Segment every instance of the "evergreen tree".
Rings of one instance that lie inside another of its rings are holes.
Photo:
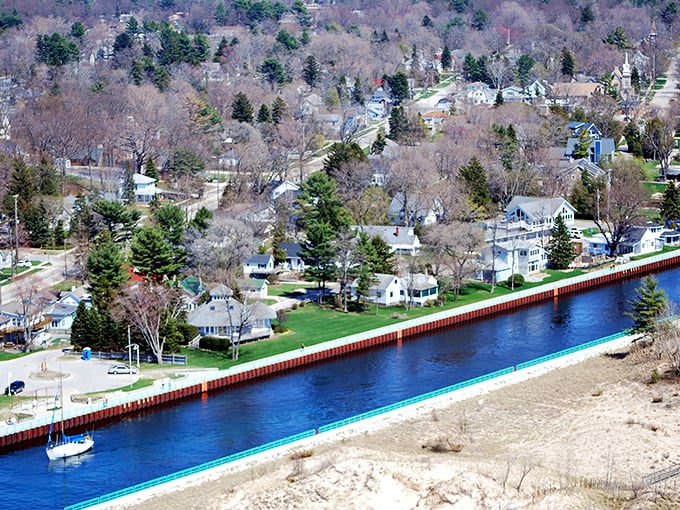
[[[488,14],[482,9],[478,9],[480,10],[475,11],[472,18],[471,25],[472,28],[478,31],[481,31],[485,29],[488,23]]]
[[[329,149],[326,158],[323,163],[323,168],[326,174],[333,177],[339,169],[344,165],[352,161],[361,162],[366,162],[368,159],[361,147],[356,143],[347,143],[335,142]]]
[[[86,266],[94,305],[100,310],[108,310],[117,292],[127,279],[127,275],[124,263],[124,258],[119,246],[113,240],[108,230],[104,230],[100,235],[87,259]]]
[[[641,78],[640,73],[637,67],[633,66],[631,73],[631,85],[636,93],[637,94],[641,93],[640,92],[641,86]]]
[[[477,60],[471,53],[467,53],[464,59],[462,69],[466,81],[473,82],[478,80],[479,73]]]
[[[575,145],[573,151],[572,156],[574,159],[578,159],[582,158],[589,159],[590,157],[590,147],[592,143],[592,139],[590,133],[585,129],[581,129],[578,140]]]
[[[24,228],[27,232],[31,246],[36,247],[44,247],[50,245],[52,237],[50,222],[51,218],[48,208],[43,199],[37,202],[30,202],[24,216]]]
[[[122,199],[128,204],[133,204],[135,201],[135,189],[133,173],[132,169],[130,164],[127,164],[124,171],[122,189]]]
[[[76,43],[57,33],[50,35],[38,34],[36,44],[36,51],[35,49],[36,60],[49,66],[60,67],[73,62],[77,62],[80,56],[80,51]]]
[[[257,122],[261,124],[270,123],[272,122],[271,114],[267,105],[263,103],[260,107],[258,111],[257,118]]]
[[[575,72],[575,61],[572,52],[565,47],[563,47],[560,54],[561,74],[571,78]]]
[[[154,162],[152,158],[149,157],[146,161],[145,171],[145,175],[150,178],[159,179],[159,174]]]
[[[631,47],[628,41],[624,30],[622,26],[617,26],[614,30],[607,35],[603,40],[603,42],[613,45],[620,49],[625,49]]]
[[[362,259],[366,268],[372,273],[392,274],[394,271],[395,257],[389,245],[379,236],[370,237],[363,232],[360,232],[357,246],[361,254]]]
[[[213,217],[213,213],[208,209],[203,206],[198,209],[193,219],[189,223],[190,227],[200,231],[204,231],[208,228],[210,221]]]
[[[312,221],[329,225],[336,234],[349,226],[350,218],[337,191],[337,182],[324,172],[315,172],[302,184],[298,201],[302,210],[302,220],[303,226]]]
[[[308,55],[304,61],[302,73],[303,80],[312,88],[316,87],[318,80],[320,76],[320,66],[316,58],[312,55]]]
[[[582,26],[583,26],[596,20],[590,4],[586,4],[585,6],[581,7],[580,20]]]
[[[254,115],[253,108],[246,94],[242,92],[238,92],[235,97],[234,101],[232,103],[232,118],[238,122],[251,123],[253,122]]]
[[[364,106],[364,98],[360,78],[356,76],[354,83],[352,91],[352,99],[353,103]]]
[[[370,149],[370,154],[380,155],[383,151],[387,144],[387,142],[384,130],[381,126],[376,134],[376,138],[373,142]]]
[[[490,189],[487,180],[486,171],[479,161],[476,157],[472,157],[467,165],[461,166],[456,177],[462,184],[464,189],[469,196],[472,203],[475,207],[485,209],[491,202]]]
[[[680,191],[673,181],[669,181],[666,185],[660,210],[660,216],[663,221],[672,221],[676,224],[670,228],[676,228],[680,227]]]
[[[308,45],[311,39],[309,32],[307,28],[305,28],[302,33],[300,39],[300,43],[304,46]]]
[[[58,219],[53,231],[52,235],[53,239],[53,245],[57,247],[64,247],[67,235],[64,227],[64,223],[62,219]]]
[[[523,90],[526,88],[529,83],[532,69],[535,64],[534,59],[525,54],[523,54],[518,58],[515,71],[520,85]]]
[[[319,283],[320,293],[320,301],[323,301],[326,282],[332,280],[336,275],[338,270],[335,263],[335,259],[337,252],[334,242],[337,237],[337,232],[330,224],[314,220],[305,222],[305,239],[301,244],[301,256],[305,263],[305,273],[308,278]],[[323,175],[320,171],[312,175],[320,174]]]
[[[409,120],[403,107],[401,106],[396,106],[391,109],[390,115],[388,120],[389,128],[388,138],[399,144],[405,143],[409,135]]]
[[[139,86],[143,83],[144,79],[143,66],[139,60],[133,59],[131,63],[130,76],[131,81],[134,85]]]
[[[175,255],[171,245],[164,238],[161,229],[157,227],[142,227],[137,232],[133,238],[131,245],[131,264],[142,273],[154,279],[159,279],[165,276],[169,277],[175,275],[181,266],[178,266],[175,261]]]
[[[263,61],[263,62],[258,68],[258,72],[262,74],[265,80],[269,82],[274,90],[277,86],[283,85],[287,80],[286,72],[285,71],[279,60],[273,57],[269,57]]]
[[[452,57],[450,49],[447,44],[445,45],[442,52],[441,59],[441,65],[444,70],[448,70],[451,68],[452,62]]]
[[[224,1],[219,2],[215,9],[214,18],[217,24],[221,26],[226,26],[228,23],[228,10],[226,7]]]
[[[642,135],[636,124],[633,122],[627,123],[624,133],[624,135],[628,149],[628,152],[638,157],[643,157],[643,146]]]
[[[667,311],[668,302],[665,290],[657,288],[658,283],[653,275],[648,275],[643,280],[641,285],[636,292],[636,298],[628,302],[632,310],[626,314],[634,320],[633,330],[639,332],[649,332],[653,330],[657,321]]]
[[[399,72],[394,75],[384,77],[390,90],[392,98],[395,104],[399,104],[400,102],[409,98],[410,96],[410,89],[407,76],[403,72]]]
[[[567,269],[573,261],[575,257],[570,231],[560,213],[556,218],[552,229],[548,248],[549,254],[549,262],[552,268],[557,269]]]
[[[289,116],[289,111],[287,106],[284,100],[278,95],[274,100],[271,111],[272,122],[275,124],[279,124],[280,121],[285,118]]]
[[[38,167],[36,168],[37,186],[38,193],[44,195],[56,196],[59,192],[57,182],[57,175],[56,170],[52,164],[50,164],[46,157],[43,156],[40,160]]]
[[[498,90],[495,98],[494,105],[495,107],[502,106],[504,103],[504,99],[501,90]]]

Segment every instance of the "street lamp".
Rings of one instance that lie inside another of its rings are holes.
[[[14,259],[13,268],[15,268],[19,258],[18,230],[18,213],[17,204],[18,194],[13,194],[14,202],[14,213],[15,219],[14,217],[15,240],[15,255]]]

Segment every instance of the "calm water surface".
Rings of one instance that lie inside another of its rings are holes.
[[[620,331],[630,326],[632,322],[623,313],[640,280],[631,281],[525,308],[513,313],[459,327],[442,330],[404,341],[400,347],[393,344],[322,363],[278,376],[212,393],[206,398],[197,398],[109,425],[95,432],[96,444],[94,452],[69,461],[48,462],[43,447],[36,447],[0,455],[0,473],[9,481],[0,485],[0,507],[10,509],[55,509],[173,472],[417,395]],[[676,303],[680,301],[680,268],[657,275],[660,285]]]

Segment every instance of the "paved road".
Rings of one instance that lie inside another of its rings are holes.
[[[658,111],[669,107],[671,101],[675,101],[677,99],[678,89],[678,56],[677,54],[672,57],[666,76],[667,80],[663,88],[655,92],[654,96],[648,105],[648,109]]]

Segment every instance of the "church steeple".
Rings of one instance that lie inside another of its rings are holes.
[[[631,87],[631,73],[632,75],[631,67],[628,60],[628,55],[626,51],[625,56],[625,60],[622,66],[621,76],[622,84],[622,91],[628,91]]]

